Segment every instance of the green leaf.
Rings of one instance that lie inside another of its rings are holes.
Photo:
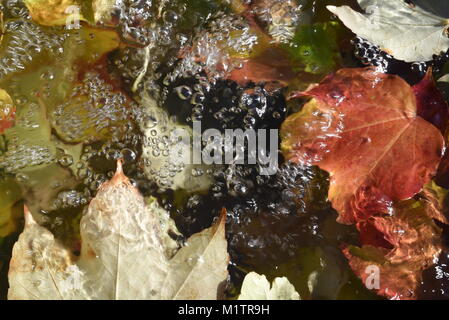
[[[339,49],[337,41],[338,37],[338,31],[341,25],[337,22],[328,22],[324,23],[316,23],[312,25],[305,25],[299,26],[290,45],[285,47],[288,53],[296,71],[304,71],[315,74],[325,74],[333,71],[339,66],[341,58],[339,53]]]

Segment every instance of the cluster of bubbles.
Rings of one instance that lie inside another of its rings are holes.
[[[235,59],[236,56],[244,56],[249,53],[258,42],[258,37],[251,29],[248,23],[243,17],[219,12],[212,17],[206,28],[197,34],[193,39],[190,45],[185,46],[182,50],[182,59],[172,72],[167,74],[164,79],[164,84],[168,85],[179,78],[188,78],[199,74],[205,72],[209,82],[213,83],[215,79],[226,78],[229,73],[236,68],[242,68],[240,59]]]
[[[298,3],[294,0],[262,0],[256,2],[253,9],[258,18],[266,27],[269,34],[276,42],[283,43],[288,43],[293,38],[296,27],[302,18],[303,20],[302,11],[303,5]]]
[[[206,76],[200,74],[195,77],[174,82],[169,88],[169,92],[165,106],[168,111],[186,123],[190,124],[194,121],[201,121],[202,129],[215,128],[220,130],[240,128],[245,129],[275,129],[279,127],[286,115],[287,109],[284,97],[278,92],[270,92],[262,85],[250,85],[243,87],[232,81],[218,80],[213,85],[208,81]]]
[[[392,56],[366,40],[360,37],[356,37],[352,42],[355,48],[355,55],[362,63],[362,64],[376,67],[381,72],[398,74],[411,82],[415,82],[422,78],[431,67],[434,73],[438,73],[444,66],[447,61],[449,61],[449,49],[446,53],[439,55],[434,55],[433,60],[426,62],[420,62],[408,63],[397,60]]]
[[[54,159],[54,155],[48,147],[44,146],[36,145],[32,143],[26,143],[26,141],[18,141],[13,137],[9,142],[8,149],[5,153],[0,156],[0,167],[4,169],[7,173],[13,173],[17,172],[21,169],[31,166],[34,166],[52,162]]]
[[[0,4],[0,8],[6,17],[19,18],[26,20],[30,19],[29,14],[29,13],[27,9],[23,0],[5,0]]]
[[[383,51],[378,47],[372,44],[366,40],[360,37],[356,37],[353,41],[355,48],[355,53],[356,57],[360,59],[363,64],[368,65],[374,66],[381,72],[387,72],[389,66],[389,62],[394,58],[392,56]]]
[[[127,0],[120,8],[119,31],[122,37],[129,42],[136,43],[142,48],[129,47],[117,53],[113,60],[114,65],[126,82],[132,85],[142,75],[144,79],[137,88],[133,88],[133,92],[139,89],[151,90],[156,93],[162,89],[155,83],[166,71],[174,66],[178,60],[180,48],[192,42],[192,37],[204,26],[202,25],[212,18],[208,15],[208,5],[212,5],[213,1],[204,1],[203,7],[197,8],[199,4],[195,1],[168,1],[164,0],[155,2],[151,1]],[[202,15],[192,9],[192,8],[203,10]]]
[[[74,208],[87,204],[89,199],[89,195],[86,195],[85,193],[74,190],[69,190],[67,191],[63,191],[58,194],[56,199],[54,201],[53,205],[55,209],[61,209]]]
[[[126,164],[127,172],[132,182],[137,183],[134,179],[142,179],[142,175],[136,172],[140,141],[140,136],[133,126],[129,125],[126,133],[124,137],[107,140],[86,145],[83,149],[80,158],[76,160],[70,155],[61,152],[56,159],[57,163],[63,167],[72,169],[75,180],[77,181],[75,189],[66,189],[59,192],[54,200],[52,204],[52,210],[59,210],[82,207],[88,203],[95,196],[96,192],[101,185],[112,178],[115,173],[116,162],[120,158]]]
[[[36,103],[29,103],[24,117],[15,122],[15,127],[9,131],[8,138],[7,150],[0,155],[0,167],[9,173],[16,173],[21,169],[31,166],[52,163],[55,159],[55,154],[45,141],[35,141],[33,130],[40,130],[42,124],[37,121],[36,116],[40,111],[40,106]]]
[[[1,52],[0,65],[0,79],[9,74],[24,70],[26,66],[30,64],[41,53],[45,51],[47,52],[58,53],[65,38],[65,34],[59,33],[52,33],[44,32],[40,26],[29,21],[17,20],[13,20],[5,24],[5,34],[8,34],[7,42]]]
[[[67,142],[88,142],[113,135],[119,136],[123,134],[124,123],[130,118],[131,103],[128,97],[119,91],[114,90],[113,86],[102,79],[99,74],[92,72],[88,72],[80,83],[73,88],[70,98],[60,105],[56,107],[51,116],[52,120],[52,126],[63,140]]]

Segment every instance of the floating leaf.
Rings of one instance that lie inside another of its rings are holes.
[[[116,175],[101,187],[96,197],[91,202],[80,223],[82,244],[80,258],[75,258],[67,248],[63,247],[50,231],[38,225],[33,219],[30,213],[26,211],[26,226],[14,247],[10,265],[9,278],[10,288],[8,294],[8,299],[216,299],[219,294],[220,284],[228,279],[227,267],[229,259],[225,234],[225,211],[214,226],[190,237],[184,246],[172,257],[166,255],[165,238],[169,237],[157,213],[149,210],[138,191],[124,175],[119,161]]]
[[[417,115],[417,103],[412,88],[401,78],[376,72],[372,69],[343,69],[328,77],[318,86],[302,94],[313,98],[302,111],[289,117],[284,123],[281,130],[283,151],[286,158],[300,163],[315,164],[331,174],[331,183],[328,196],[333,206],[339,213],[338,222],[352,224],[376,214],[389,213],[393,201],[408,199],[418,193],[434,174],[441,159],[444,143],[443,137],[437,128]]]
[[[419,6],[422,1],[414,5],[401,0],[358,0],[359,5],[365,12],[365,14],[360,13],[347,6],[338,7],[332,6],[327,7],[332,13],[336,14],[343,23],[350,29],[359,36],[380,47],[385,51],[396,58],[407,62],[424,61],[429,61],[433,59],[433,55],[438,55],[449,50],[449,40],[448,36],[449,20],[434,13],[427,11],[434,7],[438,1],[426,1],[425,10]]]
[[[278,277],[273,280],[272,284],[268,281],[264,275],[260,275],[254,272],[249,272],[245,277],[242,285],[240,297],[237,299],[242,300],[300,300],[300,296],[296,291],[293,285],[289,282],[287,278],[283,277]]]
[[[352,246],[345,248],[344,253],[349,260],[349,264],[356,274],[368,288],[377,291],[377,294],[393,299],[415,299],[417,286],[421,283],[422,271],[434,264],[441,251],[441,229],[437,227],[432,218],[428,214],[428,203],[421,201],[409,200],[397,205],[392,216],[372,217],[357,226],[363,235],[361,248]],[[366,229],[372,230],[368,235]],[[383,240],[383,244],[378,241]]]

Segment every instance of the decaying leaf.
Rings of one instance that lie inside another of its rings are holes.
[[[378,294],[393,299],[416,299],[416,290],[421,281],[422,271],[434,264],[437,260],[442,248],[441,239],[441,229],[435,224],[432,215],[428,213],[436,208],[429,206],[431,202],[408,200],[396,205],[393,216],[377,216],[360,223],[358,227],[362,236],[361,241],[363,246],[361,248],[352,246],[345,248],[343,252],[349,260],[349,264],[356,274],[368,288],[376,290]]]
[[[358,0],[359,5],[366,12],[363,14],[358,12],[347,6],[338,7],[332,6],[327,7],[332,13],[336,14],[343,23],[350,29],[359,36],[382,48],[382,49],[396,58],[407,62],[424,61],[429,61],[433,59],[433,55],[438,55],[449,50],[449,40],[448,35],[449,21],[446,17],[442,17],[426,10],[430,10],[440,0],[432,1],[426,1],[425,10],[419,6],[423,1],[414,4],[410,4],[402,0]]]
[[[96,197],[91,202],[80,223],[82,245],[80,258],[76,258],[54,238],[51,232],[36,223],[29,212],[26,213],[26,226],[14,247],[10,265],[9,278],[10,288],[8,294],[8,299],[216,299],[219,292],[220,284],[227,279],[227,267],[229,259],[225,237],[225,211],[214,226],[190,237],[182,248],[173,256],[167,256],[164,244],[168,234],[162,233],[161,218],[146,206],[143,198],[124,175],[119,161],[116,175],[101,187]]]
[[[264,275],[260,275],[254,272],[251,272],[246,275],[241,288],[241,293],[238,299],[241,300],[300,300],[300,296],[293,286],[286,277],[281,277],[275,278],[271,284]]]
[[[437,128],[417,115],[417,101],[412,89],[405,81],[396,76],[378,73],[372,69],[343,69],[328,77],[319,85],[302,94],[314,98],[302,111],[289,117],[284,123],[281,130],[283,152],[287,158],[295,162],[317,165],[331,174],[329,197],[333,206],[339,213],[338,222],[352,224],[376,214],[390,214],[393,201],[408,199],[418,193],[434,174],[441,159],[445,143],[442,135]]]

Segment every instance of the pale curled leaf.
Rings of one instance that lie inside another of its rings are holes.
[[[281,277],[275,278],[271,285],[264,275],[260,275],[254,272],[251,272],[246,275],[241,289],[241,293],[238,300],[300,300],[300,296],[293,286],[286,277]]]
[[[82,250],[78,259],[72,256],[68,249],[62,246],[49,231],[35,223],[30,214],[26,215],[26,226],[18,241],[14,246],[9,275],[10,288],[8,294],[8,299],[216,299],[220,285],[227,277],[228,254],[224,228],[225,220],[224,212],[216,225],[190,237],[184,246],[170,259],[166,254],[165,239],[169,235],[162,233],[161,218],[146,206],[143,198],[119,169],[112,180],[101,187],[96,197],[92,201],[81,221]]]
[[[433,55],[438,55],[449,50],[449,39],[447,33],[449,24],[447,19],[432,13],[423,9],[417,5],[411,5],[402,0],[358,0],[359,5],[366,12],[363,14],[358,12],[347,6],[338,7],[332,6],[327,7],[332,13],[336,14],[343,23],[356,34],[378,46],[396,58],[407,62],[424,61],[429,61],[433,59]],[[428,11],[434,6],[430,3],[425,6]]]

